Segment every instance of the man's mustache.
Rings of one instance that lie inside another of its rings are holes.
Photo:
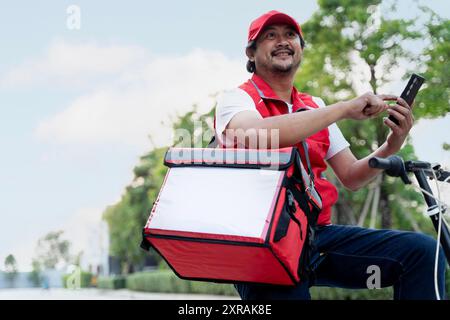
[[[283,52],[293,55],[294,54],[294,50],[293,50],[289,48],[279,48],[271,52],[272,56],[273,56]]]

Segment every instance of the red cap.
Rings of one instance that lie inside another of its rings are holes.
[[[254,20],[251,24],[249,28],[248,37],[248,41],[249,43],[255,40],[259,35],[262,30],[267,26],[274,24],[286,24],[292,26],[297,33],[298,33],[302,39],[303,37],[300,25],[293,18],[286,14],[282,13],[278,11],[273,10],[266,13]]]

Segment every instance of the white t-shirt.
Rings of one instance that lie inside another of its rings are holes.
[[[237,113],[244,111],[254,111],[258,113],[254,101],[247,92],[239,88],[236,88],[231,90],[225,91],[219,96],[215,112],[216,120],[216,137],[222,145],[223,143],[223,132],[230,121]],[[337,125],[334,123],[328,127],[329,133],[330,146],[326,155],[325,160],[329,159],[344,149],[350,146],[348,142],[344,137]],[[312,97],[314,102],[320,107],[325,107],[324,101],[320,98],[316,97]],[[292,105],[287,104],[290,111],[292,111]]]

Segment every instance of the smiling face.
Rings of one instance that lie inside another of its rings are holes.
[[[255,62],[257,73],[271,72],[272,73],[286,73],[284,74],[295,73],[301,63],[302,51],[300,37],[291,26],[282,24],[283,25],[271,25],[264,29],[258,37],[256,41],[256,49],[248,48],[246,52],[250,60]]]

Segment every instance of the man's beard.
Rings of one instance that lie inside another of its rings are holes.
[[[283,75],[288,74],[293,72],[295,73],[301,64],[302,58],[300,57],[301,58],[297,61],[292,61],[291,63],[287,64],[269,63],[264,65],[264,68],[271,72],[271,73]]]
[[[294,67],[294,63],[289,63],[291,64],[278,65],[280,64],[273,64],[272,67],[273,72],[284,73],[290,73],[295,66]],[[297,64],[297,68],[294,69],[297,69],[299,64]]]

